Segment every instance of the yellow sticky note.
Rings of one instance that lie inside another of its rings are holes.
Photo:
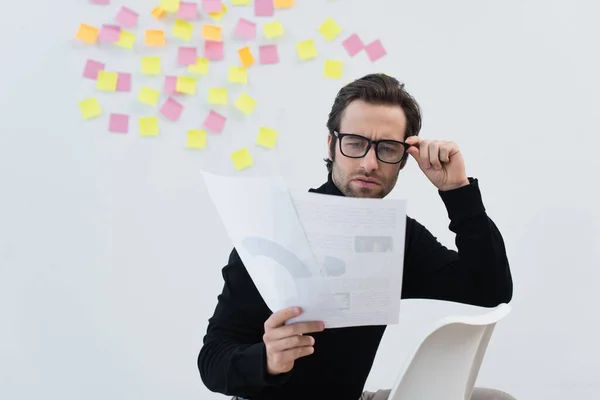
[[[263,147],[270,148],[274,148],[277,140],[278,135],[278,131],[276,130],[264,127],[261,127],[257,139],[255,143]]]
[[[161,0],[160,6],[164,11],[171,12],[176,12],[179,10],[180,4],[180,0]]]
[[[284,35],[285,31],[283,26],[280,21],[277,21],[265,24],[264,24],[263,28],[264,34],[266,38],[270,39]]]
[[[98,39],[99,29],[93,26],[85,24],[81,24],[78,31],[75,38],[89,44],[96,44]]]
[[[202,34],[202,38],[215,41],[222,41],[222,28],[218,26],[212,25],[203,25]]]
[[[230,82],[235,83],[241,83],[246,84],[248,81],[247,70],[245,67],[241,67],[231,66],[228,71],[228,78]]]
[[[157,7],[153,9],[151,13],[155,19],[159,19],[165,16],[167,13],[161,6],[157,6]]]
[[[120,33],[120,37],[118,42],[116,42],[116,45],[120,46],[120,47],[128,49],[132,49],[136,39],[136,35],[133,33],[125,30],[121,30]]]
[[[196,78],[184,76],[178,76],[176,84],[176,91],[182,93],[192,95],[196,93]]]
[[[225,4],[222,4],[222,11],[218,13],[209,13],[210,16],[217,22],[219,22],[223,16],[224,16],[227,11],[227,8]]]
[[[237,6],[243,6],[250,5],[252,0],[232,0],[232,5]]]
[[[196,64],[190,65],[188,67],[188,72],[201,75],[206,75],[208,74],[209,64],[209,60],[206,58],[198,57],[197,60]]]
[[[208,102],[212,104],[223,105],[227,105],[228,103],[228,89],[224,88],[210,88],[208,94]]]
[[[187,148],[194,149],[202,149],[206,148],[206,144],[207,134],[205,130],[188,130],[186,145]]]
[[[297,53],[301,60],[306,60],[316,58],[318,54],[313,40],[308,40],[297,43]]]
[[[237,108],[245,114],[250,115],[253,111],[257,104],[256,100],[255,100],[251,97],[245,93],[242,93],[238,98],[235,103],[235,107]]]
[[[94,97],[82,101],[78,103],[82,115],[85,120],[97,117],[102,114],[102,109],[96,97]]]
[[[192,23],[179,19],[177,19],[174,25],[172,35],[178,37],[186,41],[190,40],[193,34],[194,26]]]
[[[231,154],[231,158],[235,167],[239,171],[252,166],[254,162],[252,157],[247,147],[243,149],[236,151]]]
[[[277,9],[286,8],[290,8],[294,6],[294,0],[274,0],[274,7]]]
[[[332,18],[328,18],[318,29],[320,33],[324,36],[326,40],[330,41],[334,39],[341,33],[342,29]]]
[[[146,57],[142,57],[142,73],[148,75],[157,75],[161,74],[161,61],[160,57],[148,56],[144,56]]]
[[[138,95],[138,100],[143,103],[153,106],[156,106],[159,100],[160,94],[160,92],[146,86],[143,86],[140,91]]]
[[[158,117],[139,117],[139,124],[140,136],[155,136],[159,134],[159,124]]]
[[[118,76],[120,75],[116,72],[99,71],[98,74],[96,87],[98,90],[105,91],[115,92],[117,88]]]
[[[341,79],[343,74],[343,62],[338,60],[326,60],[324,64],[324,73],[325,77],[335,79]]]
[[[255,60],[249,47],[245,47],[238,50],[239,57],[242,64],[246,68],[254,64]]]
[[[145,42],[147,46],[162,46],[166,45],[166,38],[163,30],[146,30],[145,33]]]

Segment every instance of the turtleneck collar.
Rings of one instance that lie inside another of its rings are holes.
[[[322,185],[318,188],[314,189],[309,189],[309,192],[314,192],[324,194],[335,195],[340,196],[344,196],[344,195],[337,187],[333,181],[331,172],[329,172],[328,175],[327,182]]]

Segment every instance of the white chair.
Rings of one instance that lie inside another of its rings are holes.
[[[475,382],[492,334],[496,324],[510,312],[511,308],[508,304],[501,304],[485,314],[474,316],[454,316],[441,319],[434,330],[426,337],[413,353],[391,391],[388,400],[469,400],[473,392]]]

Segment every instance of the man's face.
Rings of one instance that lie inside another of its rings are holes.
[[[335,147],[335,154],[328,154],[333,161],[332,172],[333,181],[346,197],[384,198],[394,187],[398,177],[400,164],[386,164],[377,159],[374,145],[364,158],[349,158],[340,153],[339,140]],[[377,105],[370,104],[360,100],[355,100],[348,105],[342,116],[339,133],[352,133],[361,135],[374,140],[381,140],[385,139],[403,141],[406,128],[406,118],[403,110],[400,106]],[[328,134],[328,144],[331,144],[332,136]]]

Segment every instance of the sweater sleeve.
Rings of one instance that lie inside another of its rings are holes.
[[[409,217],[407,224],[407,236],[402,298],[426,298],[443,300],[488,307],[494,307],[501,303],[508,303],[512,297],[512,279],[503,239],[497,227],[487,214],[482,199],[477,179],[469,178],[471,184],[454,190],[438,193],[446,207],[450,221],[449,228],[456,236],[455,240],[458,251],[451,250],[442,245],[424,226]]]
[[[286,381],[290,373],[274,376],[268,375],[266,371],[266,349],[262,340],[264,332],[264,322],[272,314],[257,289],[234,248],[230,256],[229,263],[222,270],[224,285],[213,315],[208,322],[208,326],[198,358],[198,366],[202,381],[209,390],[229,396],[251,397],[267,387],[279,385]]]

